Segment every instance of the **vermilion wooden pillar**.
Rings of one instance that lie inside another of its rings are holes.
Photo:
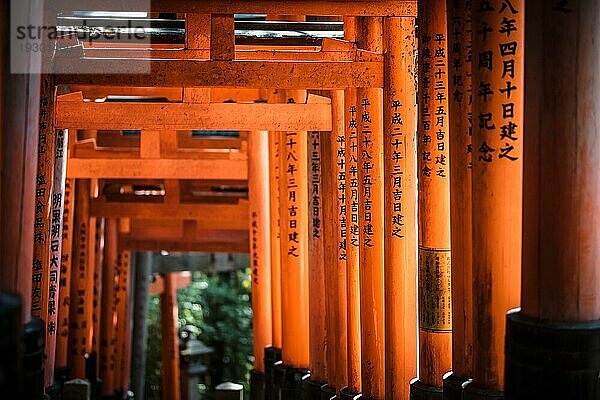
[[[281,332],[282,326],[281,317],[281,255],[280,224],[279,198],[280,170],[280,150],[279,145],[280,133],[276,132],[269,132],[268,138],[269,154],[269,191],[270,219],[271,279],[272,315],[272,343],[274,347],[281,348]]]
[[[329,312],[332,300],[329,296],[329,285],[326,289],[326,284],[330,282],[332,266],[324,264],[324,232],[322,224],[323,210],[321,203],[325,200],[322,193],[323,188],[322,177],[322,146],[323,136],[330,133],[311,132],[307,135],[308,163],[309,211],[308,215],[309,233],[308,239],[309,257],[309,295],[310,362],[309,367],[311,374],[310,381],[305,384],[304,395],[312,399],[320,399],[322,386],[330,380],[333,365],[332,361],[336,339],[330,329],[329,321],[334,317]]]
[[[383,399],[385,395],[384,383],[385,379],[384,345],[385,345],[384,318],[384,190],[383,97],[383,90],[379,88],[360,88],[358,92],[357,105],[358,145],[359,211],[360,267],[361,348],[362,366],[362,394],[371,399]],[[367,17],[358,19],[360,27],[357,31],[358,44],[360,48],[382,54],[383,41],[382,28],[382,17]]]
[[[359,214],[359,188],[358,161],[359,151],[357,113],[357,89],[349,88],[344,91],[345,131],[346,196],[347,232],[346,242],[347,250],[346,259],[347,279],[346,288],[347,292],[348,372],[347,388],[342,391],[341,397],[350,399],[362,391],[361,378],[361,346],[360,301],[360,280],[359,265],[360,261]],[[344,18],[344,38],[349,41],[356,41],[356,18]]]
[[[525,56],[523,149],[524,183],[523,239],[521,312],[509,314],[506,335],[506,399],[600,399],[600,386],[598,382],[600,329],[600,211],[600,181],[598,171],[600,163],[600,103],[599,92],[600,44],[596,39],[600,33],[600,3],[585,1],[549,1],[534,0],[525,2],[525,9],[517,10],[525,15]]]
[[[280,227],[281,223],[280,200],[280,178],[281,174],[280,147],[281,132],[269,132],[268,138],[269,156],[269,189],[270,215],[271,281],[272,345],[265,350],[265,399],[271,399],[274,391],[274,372],[273,367],[275,363],[281,362],[282,332],[282,298],[281,287],[282,283],[281,268],[282,257],[281,250],[281,240]],[[271,90],[268,96],[269,103],[278,103],[284,101],[283,90]]]
[[[115,344],[115,385],[125,393],[130,387],[132,349],[132,332],[130,320],[131,316],[129,304],[132,302],[131,267],[131,251],[124,249],[120,249],[117,256],[116,285],[115,289],[116,293],[116,330],[117,338]],[[119,219],[119,232],[127,231],[128,220],[124,219]]]
[[[454,310],[452,321],[453,341],[452,373],[444,378],[444,397],[449,400],[462,398],[463,384],[472,377],[473,321],[472,290],[473,286],[472,263],[472,184],[472,133],[473,129],[472,118],[472,96],[471,73],[472,62],[471,19],[471,2],[466,0],[447,0],[448,48],[448,61],[450,66],[448,70],[450,126],[449,130],[450,150],[450,178],[452,273],[452,302]]]
[[[308,259],[308,169],[307,134],[304,130],[297,132],[283,132],[280,141],[280,204],[281,220],[280,233],[281,237],[282,311],[282,358],[285,367],[282,371],[284,375],[281,380],[282,398],[299,398],[302,381],[306,379],[309,363],[309,282]],[[294,92],[288,91],[289,101],[304,102],[305,92],[300,91]]]
[[[322,192],[323,206],[324,264],[326,275],[327,334],[327,377],[329,393],[334,393],[347,386],[347,375],[348,371],[347,362],[347,312],[346,267],[347,250],[346,181],[344,106],[344,91],[337,90],[331,92],[332,110],[332,132],[322,133],[321,139],[322,147],[321,159],[323,188]]]
[[[125,393],[131,388],[135,390],[131,381],[135,372],[132,368],[132,364],[133,352],[132,347],[133,333],[136,329],[132,329],[133,309],[132,305],[135,305],[135,310],[142,309],[146,315],[147,303],[141,304],[134,300],[133,292],[134,294],[133,284],[137,282],[133,278],[131,260],[131,251],[118,242],[118,248],[115,283],[115,293],[116,325],[115,332],[116,336],[115,343],[115,385]],[[126,218],[118,218],[118,227],[119,237],[130,232],[130,219]],[[139,332],[134,336],[142,338],[147,336],[146,332]],[[150,277],[143,274],[144,283],[142,284],[147,285]],[[135,394],[143,398],[143,392]],[[151,269],[151,262],[145,270]],[[138,267],[136,264],[136,274]]]
[[[95,218],[90,218],[89,214],[90,192],[91,184],[90,180],[76,180],[75,203],[74,232],[69,320],[69,359],[68,363],[72,370],[72,377],[85,378],[85,362],[84,355],[92,350],[93,318],[93,277],[95,256],[93,251],[95,242]]]
[[[102,308],[103,272],[104,242],[104,235],[105,223],[104,218],[96,218],[96,233],[94,251],[95,258],[94,267],[94,289],[93,287],[94,298],[93,321],[94,325],[93,340],[93,350],[96,354],[97,368],[97,372],[99,371],[100,357],[100,346],[102,338],[101,319]]]
[[[62,238],[62,244],[60,264],[60,285],[59,295],[57,331],[55,368],[63,368],[67,367],[70,306],[70,293],[72,270],[72,250],[73,244],[75,193],[75,181],[72,179],[66,179],[65,183],[64,198],[64,204]]]
[[[448,131],[449,127],[448,108],[448,89],[446,7],[444,0],[419,1],[419,116],[417,141],[419,212],[419,269],[418,273],[419,307],[419,378],[411,385],[411,395],[418,399],[442,399],[442,376],[451,369],[452,311],[451,303],[450,238],[450,175],[448,155]]]
[[[163,275],[164,289],[161,295],[161,322],[162,342],[161,349],[162,371],[162,395],[164,400],[180,400],[180,384],[178,324],[177,286],[175,281],[176,273],[168,273]]]
[[[32,240],[34,233],[34,208],[38,143],[38,123],[40,92],[40,74],[11,74],[9,51],[9,33],[7,29],[1,40],[2,51],[0,93],[1,98],[0,119],[2,126],[2,134],[0,146],[0,160],[2,174],[0,180],[0,254],[3,266],[0,270],[0,291],[19,294],[22,300],[23,322],[29,322],[31,315],[31,300],[33,251]],[[4,24],[9,26],[9,6],[0,9]],[[39,52],[31,55],[32,62],[40,57]]]
[[[269,198],[270,194],[269,177],[269,131],[254,131],[248,133],[248,168],[250,240],[252,283],[253,334],[255,362],[251,380],[251,390],[253,396],[264,397],[264,349],[272,344],[272,328],[271,258],[270,207]]]
[[[518,306],[520,294],[522,203],[522,146],[524,139],[523,122],[523,22],[524,10],[522,0],[512,0],[508,6],[505,1],[497,0],[484,7],[475,7],[472,12],[473,24],[473,113],[475,120],[473,132],[473,179],[472,188],[473,254],[473,382],[466,390],[473,396],[488,398],[502,395],[504,383],[504,350],[505,316],[507,311]]]
[[[113,395],[116,388],[115,381],[115,354],[116,304],[115,300],[116,296],[115,287],[116,270],[118,247],[118,235],[117,220],[113,218],[107,218],[105,224],[105,242],[104,244],[102,298],[101,321],[101,331],[99,362],[100,362],[99,374],[103,386],[102,393],[107,396]]]
[[[416,209],[417,205],[416,152],[416,83],[414,58],[416,50],[414,18],[384,18],[384,52],[385,56],[383,118],[384,116],[385,198],[385,318],[386,325],[385,342],[386,399],[409,400],[410,382],[417,374],[417,232]]]
[[[68,134],[62,130],[54,131],[54,111],[55,91],[54,78],[44,74],[41,84],[40,113],[40,124],[38,142],[38,165],[36,178],[34,236],[33,235],[34,253],[32,283],[32,316],[43,320],[45,328],[45,362],[44,366],[45,376],[44,383],[46,387],[52,384],[54,375],[59,297],[59,277],[61,258],[62,236],[62,223],[66,167]]]

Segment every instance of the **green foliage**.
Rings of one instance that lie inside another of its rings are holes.
[[[250,270],[226,272],[210,275],[194,271],[191,287],[178,290],[179,320],[179,327],[192,326],[199,339],[214,350],[208,366],[209,378],[206,382],[207,398],[215,386],[221,382],[230,381],[243,384],[247,391],[249,387],[249,374],[252,367],[252,314],[250,300]],[[147,351],[146,382],[146,396],[148,400],[161,400],[160,333],[160,296],[153,296],[150,301],[148,320],[149,337]]]

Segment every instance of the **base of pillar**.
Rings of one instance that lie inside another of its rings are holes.
[[[334,400],[338,398],[336,388],[328,385],[324,385],[321,387],[320,400]]]
[[[442,388],[437,387],[424,384],[418,380],[414,380],[410,385],[410,400],[443,400],[443,392]]]
[[[478,388],[477,384],[471,383],[465,387],[464,392],[464,400],[504,400],[504,392],[496,390],[479,387]]]
[[[362,394],[353,391],[347,387],[341,389],[340,394],[340,400],[359,400],[362,398]]]
[[[275,385],[280,385],[280,400],[302,400],[304,382],[310,378],[310,373],[308,369],[302,368],[295,368],[290,366],[286,366],[282,363],[275,366]]]
[[[265,380],[264,399],[267,400],[278,400],[273,396],[274,390],[274,364],[281,361],[281,349],[274,347],[268,347],[264,349]]]
[[[324,382],[316,381],[311,379],[307,379],[303,385],[303,400],[321,400],[321,389],[325,384]]]
[[[273,383],[271,396],[271,400],[282,400],[282,393],[281,393],[285,378],[285,368],[282,360],[273,363]]]
[[[463,400],[463,396],[465,387],[470,384],[473,380],[467,378],[463,378],[453,373],[450,373],[444,377],[443,384],[443,400]]]
[[[44,395],[44,371],[43,367],[44,359],[44,323],[41,319],[33,318],[28,323],[24,325],[23,334],[23,362],[24,384],[23,392],[26,399],[42,399]]]
[[[250,373],[250,400],[264,400],[265,392],[265,373],[253,369]]]
[[[506,369],[505,388],[506,398],[513,400],[554,399],[600,399],[600,320],[582,323],[556,323],[542,321],[525,316],[518,311],[507,314],[506,351]]]

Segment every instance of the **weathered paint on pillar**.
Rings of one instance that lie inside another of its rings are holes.
[[[487,389],[502,390],[504,382],[504,338],[507,311],[520,305],[522,204],[522,144],[524,139],[523,122],[523,22],[524,10],[521,0],[502,1],[496,0],[473,8],[473,114],[475,118],[473,133],[473,267],[473,325],[474,329],[473,352],[473,384]]]
[[[452,366],[453,374],[464,380],[472,377],[473,323],[472,287],[473,283],[472,264],[472,184],[472,106],[471,65],[472,67],[471,0],[447,0],[448,47],[449,71],[448,82],[450,126],[449,130],[450,150],[450,166],[451,226],[452,302],[454,310],[452,321],[453,339],[453,353]]]
[[[271,189],[269,185],[269,131],[253,131],[248,133],[248,174],[250,226],[250,242],[252,281],[253,338],[254,348],[254,369],[264,373],[264,349],[272,344],[272,316],[271,301],[272,297],[271,290],[271,258],[270,207],[269,198]]]
[[[162,364],[162,395],[164,400],[179,400],[181,395],[180,390],[179,348],[178,321],[177,289],[175,273],[168,273],[163,275],[164,289],[161,295],[161,320],[162,344],[161,348]]]
[[[282,132],[280,140],[280,200],[281,224],[280,228],[282,261],[281,265],[282,285],[282,357],[285,365],[296,368],[309,368],[309,291],[308,256],[308,173],[307,133],[303,131],[293,132]],[[302,93],[289,92],[289,96],[292,101],[302,102]]]
[[[75,191],[75,181],[71,179],[66,179],[65,183],[64,198],[64,208],[62,222],[62,245],[60,263],[60,283],[57,326],[58,332],[56,343],[56,353],[55,366],[61,368],[67,366],[68,353],[68,349],[70,298],[70,293],[72,270],[72,256],[74,221]]]
[[[425,385],[441,389],[443,375],[451,369],[452,310],[451,305],[450,214],[450,174],[448,156],[448,98],[446,12],[445,0],[419,1],[419,112],[417,158],[418,162],[417,176],[419,184],[419,269],[418,273],[420,345],[419,383]]]
[[[325,382],[329,380],[328,370],[332,366],[330,357],[332,353],[332,346],[335,341],[328,329],[327,322],[327,307],[328,300],[326,290],[326,275],[324,261],[324,246],[322,220],[322,170],[321,166],[322,158],[322,136],[329,133],[311,132],[307,135],[308,163],[308,182],[309,192],[308,237],[309,287],[309,320],[310,360],[311,380],[318,382]]]
[[[349,88],[344,91],[345,131],[346,188],[346,208],[348,229],[347,234],[347,252],[346,256],[347,282],[346,286],[347,294],[348,368],[348,389],[356,393],[360,393],[362,389],[361,380],[361,340],[360,317],[360,282],[359,265],[360,261],[359,214],[359,189],[358,160],[359,152],[357,115],[357,89]],[[345,40],[356,41],[356,18],[344,18]]]
[[[385,361],[384,354],[385,336],[384,327],[385,323],[384,308],[384,181],[383,106],[383,89],[377,88],[358,89],[357,108],[358,140],[359,213],[360,265],[360,286],[362,373],[362,393],[370,399],[383,399],[385,395],[384,383],[385,379]],[[357,20],[361,26],[357,35],[359,47],[378,53],[382,53],[383,42],[382,25],[382,17],[368,17]]]
[[[417,375],[417,227],[416,130],[416,124],[415,25],[414,18],[384,18],[384,97],[383,108],[385,175],[385,318],[386,325],[385,340],[386,399],[408,400],[410,393],[410,381]]]
[[[89,216],[90,191],[91,185],[90,180],[76,180],[74,231],[72,267],[69,321],[69,359],[68,363],[72,370],[72,377],[85,378],[85,362],[84,355],[92,350],[93,318],[93,277],[95,234],[95,218]]]
[[[116,299],[115,285],[118,247],[118,241],[117,220],[113,218],[108,218],[105,222],[105,236],[103,266],[102,302],[103,306],[101,312],[101,331],[99,361],[100,365],[99,370],[100,378],[102,381],[102,393],[107,396],[112,395],[117,387],[115,384],[115,364],[116,320]]]
[[[345,129],[344,118],[344,91],[338,90],[331,92],[332,108],[332,133],[323,133],[321,137],[322,145],[323,214],[324,254],[326,274],[328,334],[328,381],[329,385],[339,390],[347,386],[348,382],[347,315],[346,261],[347,257],[346,169]]]

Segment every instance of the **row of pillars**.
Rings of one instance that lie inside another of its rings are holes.
[[[332,107],[333,132],[250,132],[249,137],[249,181],[255,365],[252,389],[254,398],[357,398],[382,399],[597,398],[600,394],[598,343],[600,336],[600,219],[600,137],[598,127],[598,44],[592,38],[600,27],[600,5],[582,1],[528,1],[510,0],[468,1],[420,1],[417,38],[412,18],[345,18],[345,36],[363,49],[384,54],[385,88],[329,91]],[[303,101],[305,92],[277,91],[273,101]]]

